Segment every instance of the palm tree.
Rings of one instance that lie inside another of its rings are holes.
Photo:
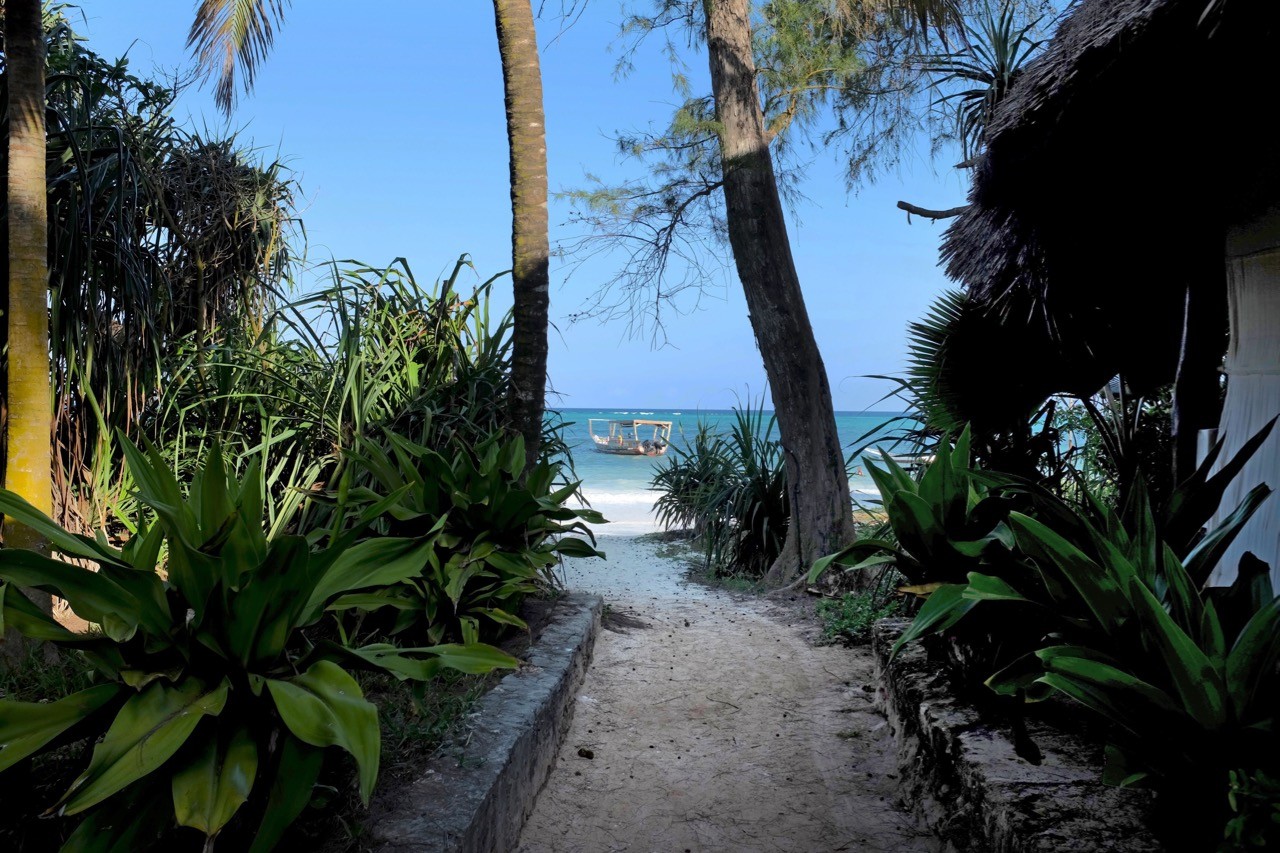
[[[40,0],[7,0],[3,8],[5,74],[7,84],[8,144],[6,200],[8,227],[8,281],[4,301],[7,353],[3,404],[5,452],[4,486],[48,514],[52,508],[50,375],[48,331],[47,209],[45,171],[45,74],[43,17]],[[6,547],[19,547],[48,553],[48,543],[27,526],[6,518],[2,532]],[[0,662],[18,661],[27,655],[30,644],[11,631],[0,635]],[[47,594],[26,590],[28,597],[49,612],[53,602]]]
[[[514,324],[509,412],[515,427],[524,435],[529,461],[538,456],[545,400],[549,291],[548,185],[542,87],[534,19],[530,0],[493,0],[504,82],[511,175]],[[188,47],[194,50],[203,73],[216,77],[215,100],[220,108],[229,113],[235,101],[237,68],[243,77],[242,89],[250,91],[258,64],[267,57],[289,0],[201,0],[188,37]]]
[[[530,0],[493,0],[503,74],[510,155],[510,177],[513,220],[512,230],[514,322],[509,408],[515,427],[524,435],[529,466],[538,458],[544,406],[548,347],[549,265],[548,180],[542,86],[534,19]]]
[[[7,410],[4,485],[47,514],[52,510],[50,376],[48,322],[47,211],[45,169],[45,46],[41,0],[7,0],[4,10],[5,55],[9,120],[7,186],[9,271],[6,310],[8,358],[5,403]],[[7,547],[46,548],[31,530],[6,519],[4,536]]]

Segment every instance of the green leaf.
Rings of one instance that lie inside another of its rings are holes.
[[[377,778],[380,756],[380,733],[376,707],[365,700],[357,682],[338,665],[330,661],[321,660],[312,665],[306,672],[287,680],[267,679],[267,687],[285,724],[294,735],[304,742],[317,747],[337,746],[351,754],[358,767],[360,793],[363,801],[367,804]]]
[[[86,559],[96,562],[108,562],[122,567],[126,566],[122,554],[89,538],[69,533],[17,494],[0,488],[0,513],[21,523],[48,541],[54,550],[71,557]]]
[[[1009,524],[1015,531],[1018,543],[1026,553],[1041,563],[1042,570],[1047,566],[1055,567],[1062,578],[1074,589],[1092,613],[1099,627],[1109,632],[1115,629],[1128,607],[1124,594],[1114,579],[1107,574],[1081,551],[1063,537],[1040,522],[1018,512],[1010,512]]]
[[[471,644],[447,644],[421,648],[413,650],[418,653],[436,655],[444,666],[469,674],[484,674],[500,668],[513,669],[518,668],[519,663],[517,659],[495,647],[480,643]]]
[[[263,819],[249,853],[269,853],[276,845],[285,832],[310,801],[323,764],[323,750],[308,745],[287,733],[283,733],[276,766]]]
[[[173,821],[171,797],[157,785],[137,785],[123,792],[112,800],[89,811],[60,849],[59,853],[133,853],[151,849],[161,835],[172,827]]]
[[[380,537],[365,540],[346,549],[324,572],[316,584],[303,611],[303,624],[308,624],[316,618],[330,599],[340,595],[374,587],[388,586],[420,575],[435,545],[433,540],[420,541],[406,538]]]
[[[1280,657],[1280,597],[1276,597],[1254,613],[1245,626],[1227,656],[1226,679],[1236,715],[1247,723],[1257,711],[1254,706],[1256,698],[1269,681],[1274,683],[1277,661]]]
[[[28,702],[0,699],[0,773],[38,751],[61,734],[86,718],[118,696],[121,690],[118,684],[100,684],[50,703]]]
[[[519,660],[494,647],[482,643],[448,644],[424,647],[402,648],[384,643],[376,643],[353,649],[342,649],[341,654],[354,656],[367,664],[387,671],[402,679],[427,680],[434,677],[442,666],[470,674],[485,674],[497,669],[516,669],[519,665]]]
[[[77,634],[67,629],[33,603],[17,588],[9,584],[0,583],[0,637],[7,630],[14,630],[23,636],[33,639],[68,644],[84,643],[86,635]]]
[[[54,807],[65,814],[75,814],[87,809],[149,774],[167,761],[187,740],[203,716],[220,714],[228,696],[229,686],[225,680],[212,690],[193,677],[173,686],[163,681],[154,681],[127,701],[118,714],[101,742],[95,748],[89,765]]]
[[[1017,601],[1031,603],[1029,599],[1023,596],[1001,578],[971,571],[968,575],[969,583],[962,594],[964,598],[979,601],[983,600],[998,601]]]
[[[103,625],[109,614],[125,629],[111,638],[122,641],[128,638],[139,622],[139,607],[137,601],[125,590],[101,573],[43,556],[35,552],[22,549],[0,549],[0,579],[24,587],[40,589],[65,599],[76,614],[87,621]]]
[[[497,623],[516,627],[525,630],[529,629],[527,623],[522,619],[517,616],[499,608],[489,608],[479,607],[474,609],[470,612],[484,616]]]
[[[583,558],[595,557],[606,558],[605,553],[595,549],[584,540],[572,537],[560,538],[552,547],[552,550],[566,557]]]
[[[891,658],[907,643],[914,641],[928,633],[939,633],[948,629],[958,623],[978,602],[963,597],[966,584],[944,584],[930,594],[911,624],[895,643],[891,652]]]
[[[300,605],[313,590],[313,577],[309,560],[309,546],[302,536],[281,535],[270,543],[263,563],[252,570],[241,574],[241,590],[231,598],[227,611],[226,625],[220,626],[225,632],[230,652],[249,670],[272,665],[284,651],[295,627],[302,609]]]
[[[233,724],[229,736],[221,726],[208,737],[204,745],[188,765],[173,775],[171,784],[175,816],[178,824],[199,830],[211,839],[215,837],[249,797],[257,775],[258,751],[248,729],[241,725]]]
[[[1141,624],[1143,642],[1156,652],[1169,676],[1186,711],[1201,725],[1209,729],[1216,729],[1227,721],[1228,707],[1222,671],[1218,670],[1185,630],[1177,625],[1144,584],[1135,577],[1130,579],[1130,598]]]
[[[1259,484],[1249,491],[1232,513],[1205,536],[1187,556],[1184,562],[1187,573],[1198,587],[1206,584],[1222,556],[1234,541],[1245,524],[1273,491],[1265,484]]]

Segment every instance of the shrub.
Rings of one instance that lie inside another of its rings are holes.
[[[87,814],[64,849],[138,849],[153,841],[175,822],[214,839],[230,825],[251,850],[269,850],[306,804],[330,746],[350,753],[357,766],[360,794],[367,802],[377,775],[380,749],[377,713],[345,667],[382,669],[402,678],[426,679],[443,666],[471,672],[514,666],[515,660],[491,647],[477,645],[398,649],[384,643],[348,649],[309,632],[335,598],[402,581],[417,571],[423,545],[408,538],[357,539],[394,495],[318,549],[301,536],[263,534],[262,477],[253,465],[241,483],[227,476],[218,446],[212,448],[185,498],[167,463],[153,448],[147,455],[123,443],[140,500],[156,517],[119,551],[96,539],[67,533],[16,495],[0,489],[0,511],[39,532],[63,555],[94,564],[96,572],[20,549],[0,549],[0,598],[5,626],[78,652],[94,667],[99,682],[48,704],[0,700],[0,772],[67,739],[98,738],[86,767],[49,810],[60,815]],[[41,589],[65,599],[78,616],[100,627],[100,633],[71,633],[31,603],[18,587]]]
[[[337,498],[341,512],[361,517],[377,510],[368,535],[401,537],[419,544],[416,572],[378,592],[341,597],[331,607],[369,613],[393,613],[389,633],[420,632],[432,643],[448,638],[470,641],[493,636],[505,626],[526,627],[517,613],[524,596],[551,588],[558,555],[603,556],[587,542],[567,534],[584,533],[594,545],[594,537],[585,522],[603,522],[599,512],[565,506],[580,484],[576,481],[560,482],[562,464],[543,461],[527,471],[524,438],[495,433],[473,446],[456,435],[441,453],[387,430],[379,440],[361,440],[351,455]]]
[[[1234,458],[1218,465],[1221,444],[1161,507],[1153,506],[1139,479],[1119,511],[1094,497],[1081,510],[1033,483],[1015,477],[970,470],[964,465],[967,431],[952,451],[945,446],[917,485],[899,471],[875,472],[896,539],[861,541],[815,566],[816,573],[833,564],[861,570],[888,561],[901,568],[926,600],[896,645],[939,634],[980,646],[968,656],[986,667],[981,676],[996,693],[1035,702],[1058,694],[1085,706],[1108,724],[1105,781],[1115,785],[1154,784],[1169,802],[1224,803],[1230,771],[1274,773],[1280,766],[1280,742],[1273,733],[1280,701],[1280,600],[1271,589],[1268,566],[1247,554],[1230,589],[1206,587],[1212,568],[1271,490],[1257,486],[1215,530],[1203,530],[1229,483],[1269,433],[1269,424]],[[975,521],[977,508],[992,500],[1003,501],[1002,510]]]
[[[718,574],[737,574],[753,577],[762,576],[781,552],[790,518],[788,487],[782,447],[773,436],[775,421],[772,415],[766,421],[762,405],[756,409],[734,409],[734,423],[728,434],[719,434],[701,422],[692,441],[682,448],[673,447],[652,480],[650,487],[661,492],[655,506],[659,522],[667,526],[691,527],[704,544],[706,564]]]
[[[827,642],[842,641],[848,644],[861,644],[869,641],[871,628],[877,620],[895,616],[903,611],[902,601],[885,594],[882,588],[855,593],[846,593],[837,598],[820,600],[817,605],[817,613],[823,623],[822,639]]]

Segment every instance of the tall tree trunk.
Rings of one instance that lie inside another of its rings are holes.
[[[765,579],[774,586],[787,583],[816,559],[841,548],[852,536],[852,510],[843,456],[838,437],[826,371],[812,331],[791,252],[761,108],[752,49],[749,0],[704,0],[711,79],[720,129],[727,225],[734,258],[769,383],[786,459],[792,515],[785,547]]]
[[[52,511],[50,405],[45,108],[45,49],[40,0],[8,0],[5,4],[5,43],[9,126],[7,187],[9,274],[6,311],[8,350],[6,400],[7,451],[3,485],[49,515]],[[6,519],[3,530],[6,547],[27,547],[47,553],[47,544],[27,527]],[[4,657],[14,657],[21,647],[14,636],[5,636]],[[27,592],[45,608],[52,606],[49,597]]]
[[[541,434],[547,373],[549,285],[548,182],[542,86],[536,35],[531,0],[494,0],[495,19],[503,72],[510,157],[510,181],[513,219],[512,236],[514,306],[513,362],[508,406],[514,423],[525,438],[527,459],[531,463],[537,459]]]

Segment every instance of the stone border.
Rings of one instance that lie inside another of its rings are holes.
[[[1105,786],[1100,781],[1099,748],[1080,737],[1028,718],[1027,732],[1044,756],[1038,766],[1016,755],[1009,729],[983,720],[975,708],[953,697],[946,679],[917,642],[907,646],[890,662],[890,649],[908,625],[908,620],[894,619],[876,622],[871,639],[883,705],[896,740],[904,798],[953,849],[1003,853],[1063,853],[1067,851],[1123,851],[1127,853],[1154,853],[1165,849],[1146,827],[1152,800],[1149,792]]]
[[[485,853],[512,849],[555,760],[572,715],[573,703],[585,674],[601,624],[602,600],[599,596],[577,593],[561,596],[551,621],[527,654],[528,665],[508,675],[480,700],[473,722],[455,744],[442,750],[427,766],[424,774],[405,788],[375,801],[365,827],[380,853],[436,852]]]

